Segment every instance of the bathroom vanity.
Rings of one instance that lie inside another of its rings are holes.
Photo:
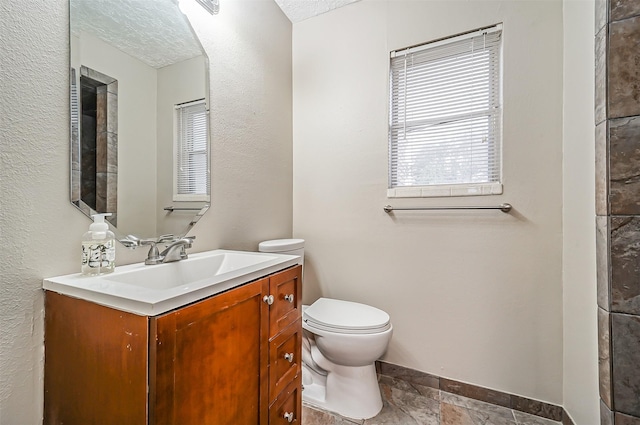
[[[265,274],[255,277],[260,271],[245,274],[230,287],[204,298],[155,314],[140,314],[64,293],[55,284],[55,279],[45,280],[45,391],[44,424],[111,424],[186,425],[221,424],[255,425],[301,423],[301,266],[295,264],[296,257],[282,256],[295,259],[262,268]],[[181,286],[184,292],[199,284],[191,283]]]

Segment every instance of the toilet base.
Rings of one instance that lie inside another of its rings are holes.
[[[345,417],[355,419],[368,419],[377,415],[382,410],[382,401],[374,363],[369,365],[356,367],[333,365],[332,370],[327,373],[326,380],[313,379],[312,372],[303,366],[303,381],[309,382],[304,384],[303,398],[304,402],[327,411],[333,412]]]

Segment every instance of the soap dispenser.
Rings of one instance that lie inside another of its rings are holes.
[[[105,216],[110,216],[110,213],[92,215],[94,222],[89,226],[89,230],[83,235],[82,244],[82,258],[81,271],[83,275],[97,275],[110,273],[114,271],[115,267],[115,237],[114,233],[110,231],[108,225],[104,220]]]

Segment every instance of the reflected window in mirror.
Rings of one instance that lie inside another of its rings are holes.
[[[208,124],[206,106],[204,99],[175,105],[175,114],[174,118],[175,126],[174,155],[175,162],[174,169],[174,201],[209,201],[209,163],[207,130]]]

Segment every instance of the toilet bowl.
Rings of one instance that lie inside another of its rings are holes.
[[[307,308],[303,308],[303,328],[305,332],[303,336],[303,380],[305,388],[303,392],[303,400],[312,405],[355,419],[366,419],[376,416],[382,408],[382,401],[374,362],[383,355],[386,350],[393,331],[388,315],[381,310],[364,304],[325,298],[321,298]]]
[[[355,419],[368,419],[377,415],[382,408],[382,401],[374,362],[383,355],[391,338],[393,330],[388,313],[381,310],[364,304],[328,298],[321,298],[308,306],[303,306],[303,316],[302,379],[304,389],[302,395],[305,403]],[[287,240],[280,240],[260,242],[259,250],[263,252],[273,252],[297,255],[304,259],[304,240],[299,239]]]

